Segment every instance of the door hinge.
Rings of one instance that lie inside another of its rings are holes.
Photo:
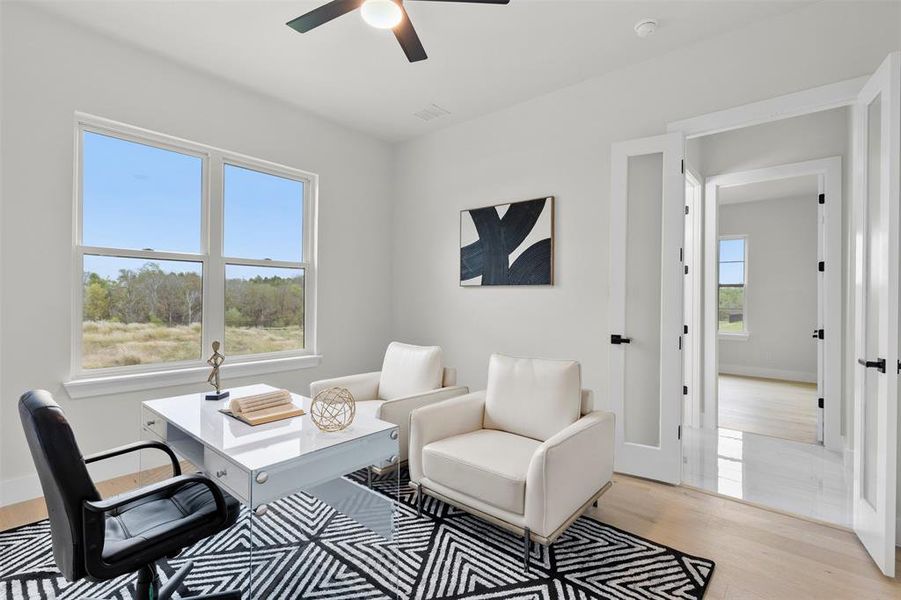
[[[681,425],[677,426],[677,437],[680,441],[681,439]]]
[[[683,325],[683,333],[687,335],[689,331],[689,329],[688,325]]]
[[[823,340],[824,338],[824,329],[818,329],[817,332],[817,336],[819,340]]]
[[[679,256],[680,263],[683,262],[684,262],[684,248],[680,247]]]
[[[689,274],[689,267],[690,266],[686,265],[684,267],[684,274],[687,275]]]
[[[681,334],[678,338],[678,348],[681,352],[682,348],[682,338]]]
[[[683,395],[688,395],[688,387],[687,385],[683,385]]]
[[[611,334],[611,344],[618,345],[631,343],[631,338],[625,337],[619,334]]]
[[[818,196],[818,203],[821,204],[825,204],[825,195],[824,193],[820,193]]]
[[[690,211],[690,209],[688,205],[685,205],[684,210],[685,214],[688,215]]]
[[[818,271],[820,272],[824,272],[825,270],[825,262],[823,261],[819,261],[818,264]]]
[[[681,161],[681,165],[680,170],[681,168],[681,173],[685,174],[685,163],[683,158]]]
[[[823,409],[824,407],[824,398],[818,398],[818,408]]]

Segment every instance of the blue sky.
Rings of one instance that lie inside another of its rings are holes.
[[[92,246],[197,253],[201,251],[202,160],[195,157],[85,131],[83,142],[83,244]],[[302,261],[303,183],[226,164],[224,174],[225,256],[294,261]],[[138,268],[144,261],[86,256],[84,269],[114,278],[120,268]],[[199,272],[199,263],[160,263],[164,269]]]
[[[725,240],[720,240],[719,265],[719,282],[722,285],[733,284],[740,284],[744,283],[744,258],[745,252],[744,247],[745,239],[729,239]]]

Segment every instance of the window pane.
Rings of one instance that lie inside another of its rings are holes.
[[[231,257],[302,262],[303,212],[304,186],[303,182],[226,164],[224,168],[224,181],[225,255]]]
[[[89,132],[84,132],[82,165],[83,215],[83,243],[92,246],[137,249],[150,248],[164,251],[197,252],[201,250],[202,163],[200,158]]]
[[[718,311],[719,331],[724,332],[744,332],[744,287],[719,287],[719,302]]]
[[[744,262],[744,239],[726,239],[724,240],[720,240],[720,249],[719,260],[722,262]]]
[[[227,265],[225,289],[225,332],[224,349],[227,354],[240,355],[300,349],[304,347],[303,317],[304,313],[304,269],[289,269]]]
[[[719,266],[719,281],[720,285],[740,285],[744,283],[744,263],[740,262],[725,263],[721,262]]]
[[[93,256],[84,256],[82,347],[82,368],[87,369],[199,359],[201,355],[202,263]]]

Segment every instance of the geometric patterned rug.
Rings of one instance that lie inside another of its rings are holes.
[[[507,599],[642,599],[703,598],[714,569],[713,561],[685,554],[586,517],[579,518],[549,549],[533,543],[530,572],[522,572],[522,539],[435,499],[426,497],[421,518],[417,518],[412,492],[402,484],[401,503],[395,516],[395,538],[389,542],[310,496],[297,493],[273,504],[254,530],[253,571],[254,598],[289,600],[300,598],[350,599],[377,598],[472,600]],[[65,581],[54,565],[48,520],[0,533],[0,600],[110,598],[131,599],[133,575],[100,584]],[[188,559],[195,563],[178,598],[248,586],[248,527],[236,526],[190,548],[161,567],[163,581]],[[374,480],[373,488],[393,499],[397,476],[389,474]],[[365,471],[348,476],[359,484],[365,482]]]

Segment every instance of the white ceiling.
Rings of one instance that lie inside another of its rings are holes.
[[[587,0],[513,0],[506,6],[410,1],[405,5],[430,57],[416,64],[408,63],[391,32],[372,29],[354,12],[303,35],[292,31],[285,22],[326,2],[322,0],[221,0],[217,1],[77,0],[48,2],[33,0],[50,12],[169,58],[216,75],[346,125],[391,140],[404,139],[485,114],[571,84],[793,9],[810,2],[776,1],[663,2]],[[638,39],[632,26],[643,17],[657,18],[661,26],[653,37]],[[412,114],[435,102],[452,113],[426,123]]]
[[[760,182],[729,187],[719,189],[717,193],[718,204],[728,204],[775,199],[794,198],[807,196],[812,200],[816,198],[818,191],[818,181],[815,175],[797,177]]]

